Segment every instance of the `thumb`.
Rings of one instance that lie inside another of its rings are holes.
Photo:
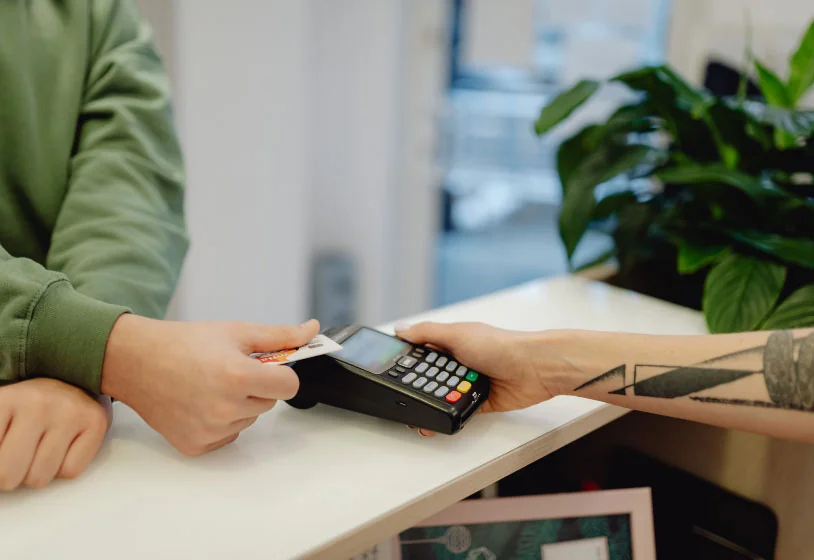
[[[455,324],[445,324],[430,322],[423,322],[413,326],[403,325],[395,325],[395,333],[401,338],[415,344],[432,344],[452,351],[460,341],[460,331]]]
[[[301,347],[313,339],[319,332],[320,326],[318,321],[312,319],[298,326],[283,325],[279,326],[248,325],[244,335],[244,341],[251,352],[268,352]]]

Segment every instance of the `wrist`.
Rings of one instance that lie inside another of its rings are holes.
[[[535,373],[553,396],[566,395],[573,395],[576,388],[593,378],[619,365],[624,364],[622,345],[622,335],[615,333],[581,330],[556,330],[536,333],[532,346],[542,350],[533,361]]]
[[[102,369],[101,388],[103,394],[123,402],[127,403],[132,392],[134,382],[140,377],[139,370],[145,355],[143,351],[138,350],[147,348],[148,344],[143,341],[145,335],[149,330],[149,319],[130,314],[123,314],[114,324],[107,341]]]

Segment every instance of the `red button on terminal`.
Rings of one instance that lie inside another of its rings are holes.
[[[446,399],[447,402],[451,403],[455,403],[460,399],[462,395],[457,391],[451,391],[451,392],[447,394]]]

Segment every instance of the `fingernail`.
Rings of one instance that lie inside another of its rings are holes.
[[[401,322],[397,323],[394,327],[394,331],[398,333],[399,332],[404,332],[410,329],[411,325],[409,323]]]
[[[423,429],[419,428],[418,431],[419,434],[424,437],[430,437],[430,434],[424,431]]]
[[[314,322],[316,321],[313,318],[306,321],[299,326],[304,327],[308,326]]]

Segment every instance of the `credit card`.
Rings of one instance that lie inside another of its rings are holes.
[[[307,344],[297,349],[288,349],[265,353],[256,353],[249,355],[265,364],[290,364],[305,359],[341,350],[343,347],[333,340],[324,335],[320,334]]]

